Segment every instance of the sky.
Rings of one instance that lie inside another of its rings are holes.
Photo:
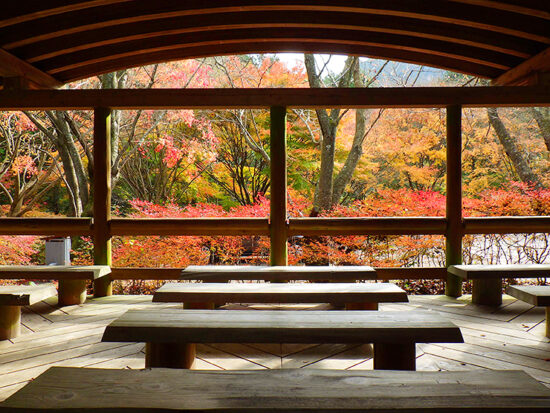
[[[387,78],[382,81],[383,86],[389,87],[392,86],[405,86],[400,84],[395,83],[394,78],[404,78],[402,75],[412,71],[411,81],[415,78],[421,66],[398,62],[391,62],[390,66],[386,68]],[[427,67],[422,67],[422,71],[416,83],[416,86],[424,86],[431,85],[444,75],[444,70]],[[299,53],[278,53],[276,56],[291,68],[297,64],[303,65],[303,54]],[[341,73],[347,56],[343,55],[331,55],[328,67],[333,73]],[[380,67],[384,62],[383,60],[367,58],[361,58],[361,65],[364,62],[372,66],[373,68]],[[328,60],[330,55],[316,55],[319,66],[324,64]]]

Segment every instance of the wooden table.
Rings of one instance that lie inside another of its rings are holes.
[[[146,342],[146,367],[168,367],[191,368],[195,357],[195,343],[332,343],[352,344],[374,343],[374,369],[415,370],[415,343],[450,342],[463,342],[460,329],[437,313],[413,311],[390,312],[350,311],[266,311],[248,310],[230,311],[160,309],[156,311],[146,310],[130,310],[107,326],[102,340],[110,342]]]
[[[0,340],[4,340],[14,338],[20,334],[21,324],[21,306],[31,305],[57,294],[56,287],[52,284],[41,284],[39,285],[12,285],[0,286]]]
[[[69,266],[41,265],[23,266],[5,265],[0,267],[0,279],[26,279],[49,280],[59,280],[58,292],[59,300],[59,305],[71,305],[84,303],[86,298],[86,280],[94,280],[108,275],[111,271],[110,267],[102,265],[82,266]]]
[[[201,306],[208,308],[213,308],[215,304],[224,304],[228,302],[247,303],[330,303],[340,306],[346,305],[348,309],[358,309],[376,310],[380,302],[409,302],[405,291],[393,284],[385,283],[277,283],[167,283],[158,289],[153,296],[153,302],[175,302],[184,303],[184,308],[197,308]]]
[[[386,413],[390,412],[469,413],[547,413],[550,409],[550,390],[522,371],[494,371],[488,370],[441,372],[383,371],[345,371],[301,369],[229,371],[196,371],[172,369],[158,369],[146,370],[52,367],[0,404],[0,412],[10,413],[37,412],[55,412],[76,411],[84,413],[115,412],[194,412],[230,413],[241,412],[274,413],[319,412],[324,413]]]
[[[358,280],[376,280],[377,277],[375,269],[369,266],[189,266],[182,270],[180,279],[185,280],[201,280],[213,282],[224,282],[232,280],[255,280],[278,281],[298,280],[319,281],[324,281],[329,280],[341,282],[352,282]]]
[[[531,285],[522,285],[524,286],[515,285],[507,287],[507,294],[535,306],[542,306],[546,307],[546,337],[550,338],[550,285],[543,286]]]
[[[550,264],[510,264],[508,265],[454,265],[448,267],[448,272],[466,280],[472,280],[472,302],[478,304],[497,306],[502,305],[502,278],[527,278],[550,277]]]

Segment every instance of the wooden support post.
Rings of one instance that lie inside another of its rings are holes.
[[[59,306],[63,306],[83,304],[86,300],[87,292],[87,280],[71,280],[67,279],[65,280],[59,280],[58,289],[58,302]]]
[[[206,309],[213,310],[217,307],[216,303],[206,303],[208,302],[202,303],[197,303],[193,302],[187,303],[183,302],[183,308],[186,309]]]
[[[271,107],[270,113],[271,117],[270,138],[270,155],[271,159],[270,168],[271,175],[270,218],[270,239],[271,243],[270,260],[270,265],[277,266],[284,266],[288,264],[288,248],[287,241],[288,237],[287,218],[287,171],[286,148],[286,107]]]
[[[416,367],[416,350],[415,343],[409,343],[394,344],[386,343],[374,343],[374,370],[410,370],[414,371]]]
[[[462,238],[463,234],[462,221],[462,165],[461,161],[462,141],[462,132],[461,125],[462,107],[458,105],[447,106],[446,117],[447,139],[446,153],[447,163],[446,186],[446,217],[447,221],[446,240],[446,266],[462,264]],[[460,278],[452,274],[448,274],[446,283],[445,294],[452,297],[459,297],[462,293],[462,282]]]
[[[547,306],[546,309],[546,337],[550,338],[550,306]]]
[[[485,279],[476,279],[472,280],[472,302],[476,304],[491,306],[500,306],[502,303],[502,278],[487,278]]]
[[[111,110],[107,108],[96,108],[94,112],[94,145],[93,150],[94,154],[93,209],[94,220],[93,227],[94,249],[94,264],[99,265],[112,265],[111,237],[109,223],[111,216]],[[112,283],[109,277],[101,277],[94,281],[94,297],[100,297],[107,296],[112,294]]]
[[[160,367],[169,368],[175,368],[192,369],[196,355],[196,344],[192,343],[146,343],[145,368],[156,368]]]
[[[379,307],[377,302],[374,302],[370,303],[346,303],[345,306],[346,310],[370,310],[374,311],[378,310],[378,306]]]
[[[4,340],[11,339],[16,337],[20,335],[21,319],[21,306],[0,305],[0,340]]]

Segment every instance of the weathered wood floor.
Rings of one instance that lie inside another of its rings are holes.
[[[151,303],[151,296],[114,296],[97,299],[90,299],[85,305],[57,308],[55,298],[24,308],[22,335],[12,341],[0,341],[0,400],[4,399],[52,365],[115,368],[144,368],[144,344],[100,343],[104,326],[130,308],[171,307],[182,308],[176,304]],[[381,304],[381,311],[388,310],[414,311],[418,309],[441,312],[461,328],[466,344],[422,344],[417,346],[417,370],[430,370],[523,369],[550,388],[550,340],[544,337],[544,308],[536,308],[506,296],[501,307],[494,309],[472,305],[469,296],[456,300],[440,296],[411,296],[408,304]],[[325,368],[346,369],[373,369],[370,346],[352,346],[328,344],[315,345],[211,344],[198,346],[199,359],[196,368],[201,369]],[[295,310],[307,311],[312,306],[286,305]],[[251,307],[260,310],[266,307],[257,305]]]

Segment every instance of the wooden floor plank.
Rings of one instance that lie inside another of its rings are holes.
[[[240,357],[266,368],[273,369],[281,368],[281,357],[269,353],[253,347],[242,344],[234,343],[214,343],[209,345],[216,349],[227,353],[236,357]]]
[[[59,308],[55,297],[25,308],[23,334],[15,339],[0,341],[0,400],[4,399],[52,365],[81,366],[96,366],[102,368],[144,368],[143,343],[99,343],[99,338],[106,325],[129,309],[182,308],[177,304],[151,303],[151,296],[112,296],[98,299],[90,297],[85,304]],[[550,386],[550,339],[545,337],[544,309],[505,298],[505,305],[495,309],[473,305],[468,295],[457,300],[442,296],[410,296],[410,303],[389,303],[380,305],[380,311],[414,311],[425,310],[438,312],[461,328],[466,344],[417,344],[417,369],[459,371],[491,369],[524,369],[542,383]],[[368,370],[373,368],[372,355],[360,347],[335,344],[324,345],[306,344],[207,344],[198,346],[198,356],[194,368],[204,370],[286,368],[294,367],[332,369]],[[304,311],[322,309],[309,305],[275,305],[276,309],[283,311]],[[264,310],[275,308],[267,305],[231,304],[231,308]]]

